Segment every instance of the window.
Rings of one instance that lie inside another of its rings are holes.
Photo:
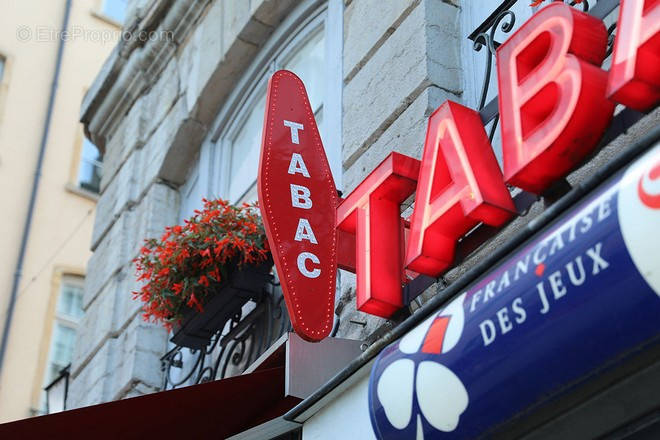
[[[103,0],[102,10],[102,14],[107,17],[118,23],[123,23],[125,17],[127,5],[128,0]]]
[[[1,56],[0,57],[0,83],[2,82],[4,73],[5,62],[5,58]]]
[[[54,379],[58,377],[61,371],[71,363],[76,339],[76,333],[78,325],[84,313],[82,307],[83,285],[83,278],[74,276],[63,276],[61,284],[57,304],[50,345],[48,361],[45,372],[44,385],[50,384]]]
[[[325,74],[324,33],[321,28],[290,55],[288,60],[284,63],[283,68],[295,72],[302,80],[307,90],[312,108],[314,111],[315,115],[319,114],[323,105],[324,92],[323,88],[324,84]]]
[[[230,136],[228,146],[231,150],[229,154],[228,187],[223,196],[234,202],[256,200],[256,178],[260,152],[262,127],[266,96],[265,85],[259,88],[258,96],[253,99],[253,103],[243,111],[244,121],[240,126],[234,136]],[[322,114],[324,96],[325,74],[325,53],[323,25],[319,24],[312,34],[307,36],[289,53],[275,58],[272,70],[286,69],[296,73],[304,82],[323,140],[324,136]]]
[[[78,183],[79,187],[92,192],[98,193],[100,189],[101,174],[102,168],[102,156],[96,147],[88,139],[84,138],[83,143],[79,168],[78,173]]]
[[[313,13],[308,13],[296,20],[286,20],[276,32],[236,87],[220,114],[218,126],[213,136],[217,141],[204,145],[200,154],[212,164],[207,171],[208,176],[205,194],[224,198],[233,203],[249,202],[257,200],[256,178],[258,170],[267,83],[270,76],[275,70],[286,69],[298,74],[305,85],[337,186],[341,185],[341,91],[342,83],[341,60],[341,45],[342,37],[341,22],[343,4],[342,0],[329,0]],[[299,23],[292,29],[286,29],[286,22]],[[296,18],[295,10],[289,18]],[[200,172],[203,177],[205,171],[201,168]],[[327,133],[334,133],[331,139]]]
[[[258,100],[246,110],[247,117],[231,142],[229,176],[229,186],[224,196],[234,203],[245,198],[254,199],[254,194],[247,194],[255,182],[259,160],[264,109],[266,97],[264,93],[260,93]]]
[[[183,224],[184,220],[194,215],[194,210],[202,208],[202,199],[205,195],[203,192],[201,182],[199,168],[199,162],[190,170],[185,183],[180,189],[181,199],[179,224]]]

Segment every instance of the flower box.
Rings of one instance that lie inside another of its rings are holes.
[[[195,210],[193,216],[184,220],[184,225],[167,226],[161,238],[146,238],[139,254],[134,260],[138,282],[143,282],[139,290],[133,292],[134,298],[143,301],[142,316],[146,321],[160,323],[169,331],[174,330],[173,342],[192,348],[203,348],[217,331],[222,329],[227,321],[238,313],[248,300],[261,298],[264,285],[271,278],[270,271],[273,264],[268,247],[264,229],[256,204],[235,206],[222,199],[212,200],[202,199],[204,205],[202,210]]]
[[[239,269],[234,267],[226,281],[218,285],[203,306],[204,311],[200,312],[186,305],[183,314],[183,318],[180,325],[174,325],[172,340],[175,344],[193,349],[200,349],[206,346],[214,334],[223,329],[227,322],[235,315],[240,312],[242,307],[250,300],[258,301],[264,293],[265,284],[271,281],[273,277],[270,273],[273,264],[272,259],[267,260],[258,265],[246,265]]]

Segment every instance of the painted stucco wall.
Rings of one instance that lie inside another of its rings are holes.
[[[35,208],[0,382],[0,422],[29,416],[39,409],[52,331],[54,311],[59,292],[61,278],[64,274],[84,275],[86,263],[90,256],[89,243],[92,231],[96,196],[77,187],[78,172],[83,136],[82,125],[78,120],[80,102],[102,64],[119,38],[119,27],[98,14],[101,5],[100,1],[72,2],[68,29],[80,31],[75,35],[71,33],[64,45],[61,73],[56,96]],[[36,9],[32,2],[2,1],[0,17],[0,54],[6,61],[3,77],[0,81],[0,183],[3,212],[0,223],[3,234],[0,256],[0,326],[4,326],[29,200],[53,76],[65,1],[41,2]]]

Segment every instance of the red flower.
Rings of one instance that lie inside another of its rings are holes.
[[[191,307],[195,307],[196,308],[198,312],[202,312],[203,310],[201,303],[198,301],[194,293],[192,293],[190,298],[187,304]]]
[[[195,212],[191,218],[184,220],[185,226],[179,225],[167,227],[159,239],[154,238],[146,239],[134,261],[137,280],[144,283],[140,290],[131,293],[134,298],[143,302],[142,316],[146,321],[159,322],[169,329],[182,319],[182,304],[202,311],[200,298],[204,299],[213,293],[210,284],[220,282],[224,264],[238,265],[257,263],[268,258],[267,243],[264,230],[255,205],[235,207],[223,200],[203,200],[204,208]]]
[[[222,281],[221,280],[221,276],[218,267],[215,267],[210,273],[210,274],[216,282]]]

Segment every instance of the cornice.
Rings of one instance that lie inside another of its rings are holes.
[[[124,29],[122,38],[110,55],[83,100],[80,117],[85,127],[85,133],[103,153],[107,141],[112,135],[121,120],[141,94],[152,86],[161,72],[193,28],[194,24],[202,14],[210,0],[153,0],[147,6],[142,14],[138,13],[130,25]],[[161,37],[143,41],[137,36],[159,31]]]

